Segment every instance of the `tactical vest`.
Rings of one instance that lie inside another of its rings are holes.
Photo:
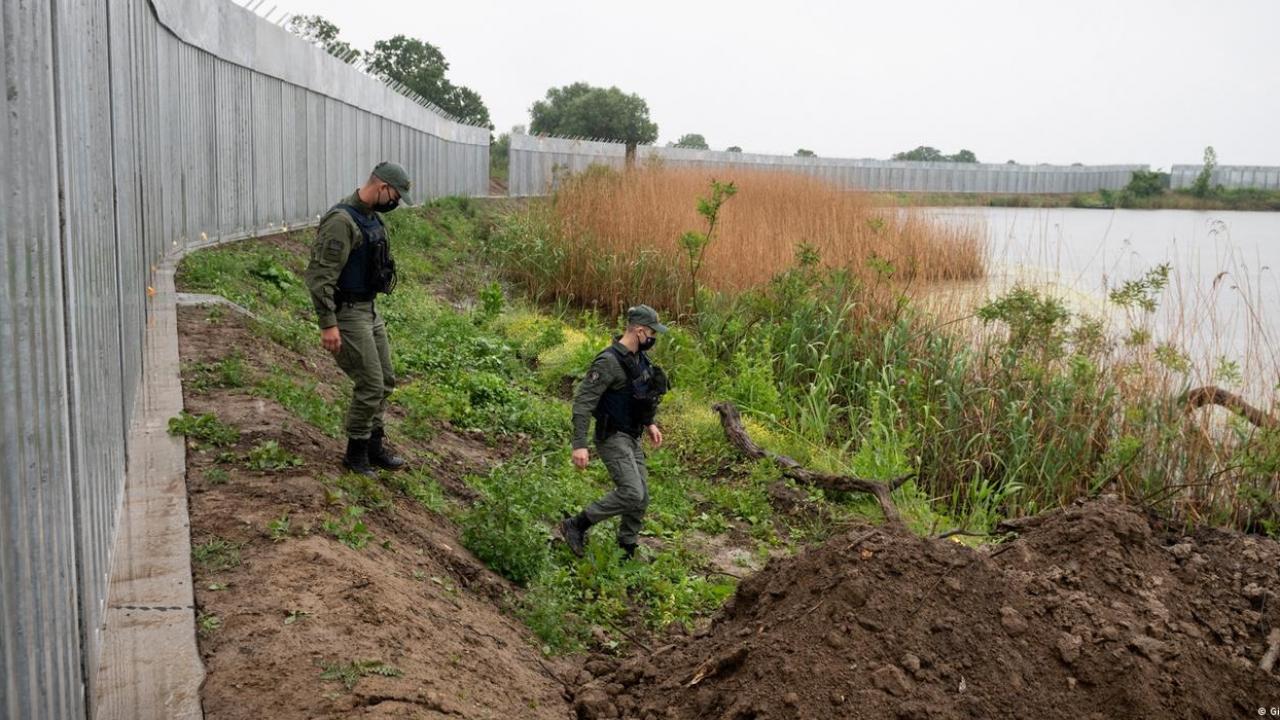
[[[390,293],[396,284],[395,263],[391,255],[385,227],[376,213],[363,214],[353,206],[346,204],[337,204],[333,211],[344,210],[360,230],[363,240],[358,246],[352,249],[338,279],[336,298],[340,301],[371,301],[377,293]]]
[[[595,439],[599,443],[618,431],[638,438],[646,425],[652,423],[659,402],[670,386],[666,375],[661,368],[651,363],[644,353],[624,353],[611,346],[599,354],[611,353],[616,358],[626,374],[627,382],[622,389],[609,388],[602,395],[595,411]]]

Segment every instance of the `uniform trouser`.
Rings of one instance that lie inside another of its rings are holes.
[[[376,310],[374,302],[341,303],[336,315],[341,341],[341,347],[336,357],[338,364],[354,383],[352,399],[345,418],[345,430],[349,438],[367,439],[374,429],[382,429],[382,418],[390,395],[396,384],[384,322]]]
[[[617,537],[619,544],[632,545],[637,543],[645,511],[650,500],[647,485],[647,470],[640,438],[618,431],[597,444],[597,452],[605,464],[616,487],[602,498],[588,506],[584,512],[587,518],[594,524],[613,516],[621,516]]]

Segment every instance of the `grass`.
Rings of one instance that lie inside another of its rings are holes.
[[[208,572],[218,572],[238,567],[241,562],[240,550],[242,545],[214,536],[203,543],[192,548],[192,561]]]

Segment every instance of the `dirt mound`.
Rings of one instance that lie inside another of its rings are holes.
[[[888,530],[855,529],[797,557],[775,561],[745,581],[709,629],[618,665],[598,658],[588,663],[575,699],[580,718],[969,718],[1222,718],[1256,716],[1258,707],[1280,705],[1280,675],[1260,668],[1270,644],[1280,641],[1280,611],[1274,595],[1280,587],[1280,543],[1216,530],[1185,537],[1166,531],[1131,507],[1100,500],[1020,522],[1018,540],[978,551],[948,540],[930,540]]]

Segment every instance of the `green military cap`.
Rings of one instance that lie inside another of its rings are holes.
[[[664,333],[668,330],[667,326],[659,322],[658,315],[654,309],[647,305],[641,304],[627,309],[627,321],[629,326],[634,325],[642,325],[648,327],[658,333]]]
[[[375,166],[372,174],[395,189],[399,194],[401,201],[407,204],[412,204],[409,194],[412,184],[405,169],[397,163],[384,161]]]

